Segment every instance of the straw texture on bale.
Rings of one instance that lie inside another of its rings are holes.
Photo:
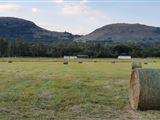
[[[136,109],[145,110],[160,110],[160,69],[143,69],[137,68],[139,69],[133,69],[132,71],[130,83],[130,99],[131,107],[136,110]]]

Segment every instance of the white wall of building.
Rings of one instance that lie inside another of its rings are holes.
[[[118,56],[118,59],[131,59],[131,56]]]

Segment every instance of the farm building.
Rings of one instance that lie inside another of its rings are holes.
[[[77,56],[64,56],[64,59],[77,59]]]
[[[118,59],[131,59],[131,56],[127,56],[122,55],[118,56]]]
[[[87,55],[77,55],[77,58],[89,58],[89,56]]]

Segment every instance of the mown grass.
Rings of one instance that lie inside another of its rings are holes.
[[[67,65],[63,64],[62,60],[42,58],[40,59],[27,58],[13,59],[12,57],[13,63],[0,62],[0,119],[5,120],[11,119],[34,120],[53,120],[73,120],[71,119],[91,120],[112,119],[117,120],[140,119],[145,120],[160,119],[160,111],[138,111],[136,112],[131,110],[129,106],[129,97],[128,93],[131,68],[131,61],[118,61],[114,64],[110,62],[116,60],[108,59],[101,59],[96,62],[91,62],[94,60],[87,60],[80,64],[75,61],[71,62]],[[160,60],[158,59],[154,60],[148,59],[149,64],[142,66],[145,67],[149,67],[160,68]],[[1,59],[0,61],[6,61],[9,59]],[[147,60],[137,59],[143,62]]]

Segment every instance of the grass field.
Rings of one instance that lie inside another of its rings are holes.
[[[116,64],[111,63],[112,59],[97,59],[97,62],[93,62],[93,60],[86,60],[82,65],[75,61],[70,62],[68,65],[63,65],[62,60],[58,59],[36,58],[37,59],[27,58],[12,58],[13,63],[4,62],[10,59],[9,58],[0,59],[0,120],[67,120],[113,120],[156,120],[160,119],[160,111],[135,111],[131,110],[129,103],[129,94],[128,94],[130,74],[131,70],[131,61],[116,61]],[[160,59],[149,59],[145,60],[141,59],[137,59],[143,62],[144,61],[148,61],[148,64],[142,66],[145,67],[160,68]]]

